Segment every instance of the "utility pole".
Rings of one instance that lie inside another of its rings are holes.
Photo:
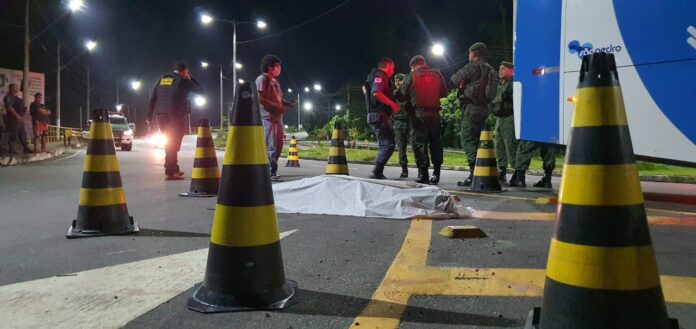
[[[62,71],[61,64],[61,56],[60,58],[61,47],[60,40],[58,40],[57,49],[57,62],[56,85],[56,125],[61,128],[61,69]],[[81,117],[81,112],[80,115]]]
[[[90,75],[89,60],[89,56],[87,60],[86,73],[86,82],[87,88],[86,93],[86,107],[87,113],[90,113]]]
[[[30,6],[30,0],[25,0],[25,27],[24,50],[24,63],[22,85],[22,92],[23,102],[25,107],[29,107],[30,103],[29,98],[29,83],[30,61],[30,27],[29,22],[30,12],[29,14]]]

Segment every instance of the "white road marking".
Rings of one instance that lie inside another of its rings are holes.
[[[161,257],[42,279],[8,285],[0,287],[0,318],[3,322],[1,326],[7,328],[120,328],[129,322],[190,288],[203,280],[208,248]],[[282,239],[298,231],[297,229],[280,233]]]
[[[69,156],[62,158],[54,160],[56,161],[61,161],[63,160],[72,158],[83,153],[82,151],[78,151],[80,152],[76,152],[76,153]]]

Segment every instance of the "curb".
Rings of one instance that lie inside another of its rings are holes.
[[[0,163],[2,167],[8,166],[12,166],[21,165],[33,162],[46,160],[62,155],[65,151],[65,147],[60,147],[55,150],[51,152],[38,154],[34,154],[15,156],[10,156],[0,157]]]

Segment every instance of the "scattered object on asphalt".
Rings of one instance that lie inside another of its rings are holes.
[[[441,236],[449,238],[482,238],[488,236],[481,229],[475,226],[469,225],[458,225],[456,226],[447,226],[441,229],[439,233]]]

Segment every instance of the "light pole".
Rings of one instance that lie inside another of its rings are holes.
[[[219,68],[219,89],[220,87],[219,95],[219,99],[220,105],[219,103],[220,113],[220,129],[224,128],[223,122],[224,116],[223,117],[224,110],[223,85],[223,81],[225,78],[223,74],[223,64],[217,64]],[[210,65],[208,62],[202,61],[201,66],[204,70]],[[242,68],[242,63],[235,63],[235,68],[239,69]]]
[[[86,97],[86,102],[87,112],[91,114],[90,107],[90,95],[91,91],[90,82],[90,73],[89,58],[89,54],[92,50],[96,48],[97,44],[96,42],[92,40],[88,40],[85,44],[85,49],[86,47],[88,54],[87,52],[86,69],[86,82],[87,86]]]
[[[214,17],[208,14],[202,14],[200,17],[203,24],[207,25],[213,22],[214,20],[230,24],[233,26],[233,41],[232,39],[233,47],[232,70],[233,74],[232,78],[233,82],[233,100],[236,92],[237,80],[237,62],[236,58],[237,40],[236,31],[237,29],[237,25],[243,24],[247,24],[256,25],[260,29],[265,29],[268,25],[262,20],[258,20],[255,22],[245,21],[227,20]]]

